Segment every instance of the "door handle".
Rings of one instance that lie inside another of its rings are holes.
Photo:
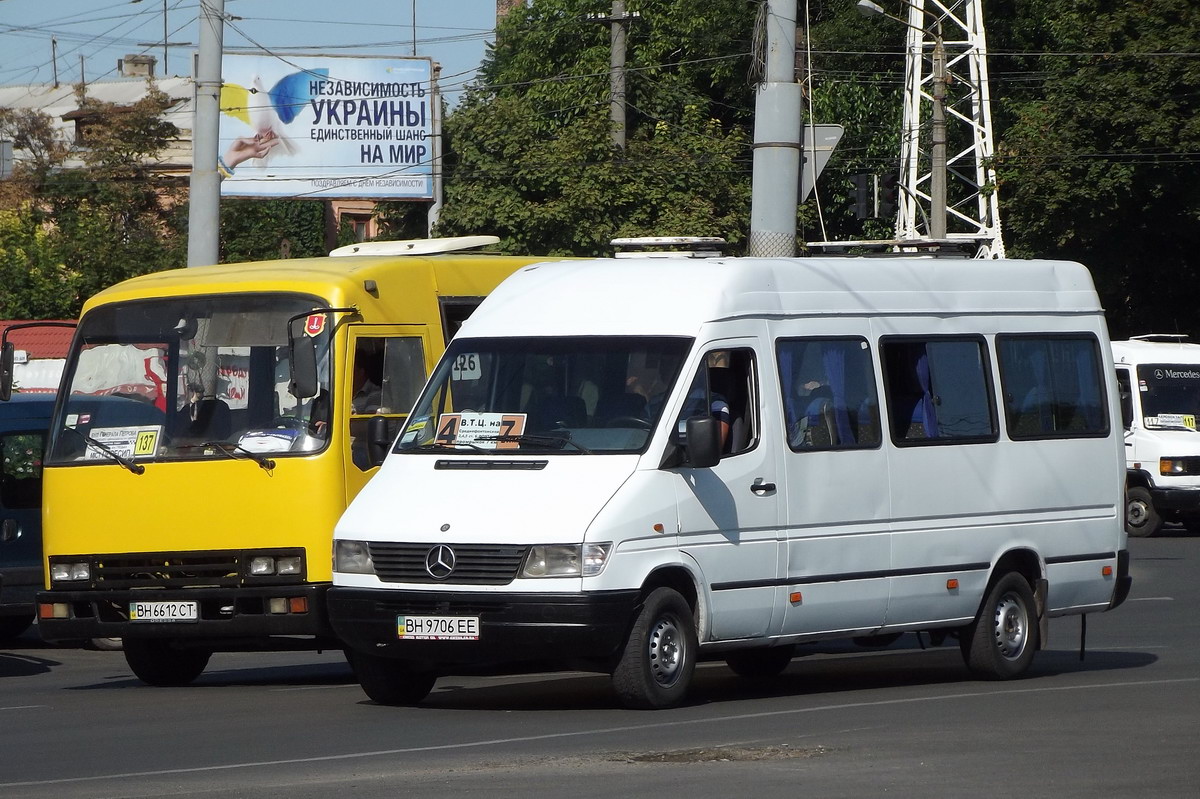
[[[775,483],[757,481],[750,486],[750,490],[754,493],[760,495],[773,492],[777,489]]]

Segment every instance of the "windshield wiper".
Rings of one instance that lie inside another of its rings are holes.
[[[199,445],[203,447],[211,447],[221,452],[230,458],[236,460],[250,459],[256,463],[265,470],[269,471],[275,468],[276,462],[272,459],[253,452],[238,444],[226,442],[210,441]],[[238,457],[235,452],[242,452],[244,457]]]
[[[467,442],[460,442],[448,443],[436,441],[431,441],[409,448],[396,450],[400,452],[419,450],[429,450],[452,449],[463,447],[469,448],[479,452],[491,452],[492,450],[481,447],[473,443]]]
[[[87,434],[73,427],[65,426],[61,429],[71,431],[82,438],[88,444],[107,456],[114,462],[120,465],[136,475],[141,475],[146,471],[144,466],[122,456],[106,445],[98,441]]]
[[[507,443],[530,444],[550,448],[562,449],[568,444],[580,452],[586,454],[593,454],[591,450],[571,440],[570,435],[556,436],[544,435],[508,434],[506,435],[496,435],[482,436],[476,439],[480,441],[490,441]]]

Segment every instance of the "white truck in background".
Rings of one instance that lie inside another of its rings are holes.
[[[1127,469],[1127,529],[1130,536],[1145,537],[1157,534],[1166,522],[1181,522],[1190,532],[1200,531],[1200,429],[1196,426],[1200,411],[1200,344],[1188,343],[1185,334],[1149,334],[1111,342],[1120,394]]]

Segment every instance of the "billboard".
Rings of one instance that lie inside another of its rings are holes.
[[[224,53],[218,167],[222,175],[221,195],[231,197],[275,197],[432,199],[435,121],[431,58],[357,56],[273,55]]]

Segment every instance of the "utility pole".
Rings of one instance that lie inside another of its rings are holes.
[[[796,80],[795,68],[796,20],[797,0],[767,0],[766,31],[766,67],[764,79],[757,87],[755,111],[751,222],[748,254],[761,257],[792,256],[795,251],[796,215],[800,176],[802,87]]]
[[[626,85],[625,76],[627,24],[629,20],[641,17],[639,12],[627,12],[624,0],[612,0],[610,15],[588,14],[587,19],[611,24],[610,51],[610,112],[612,145],[614,149],[623,150],[626,142]]]
[[[217,263],[219,259],[219,226],[220,176],[217,170],[219,139],[219,100],[222,81],[221,63],[223,43],[224,0],[200,0],[201,9],[192,146],[193,165],[189,189],[189,224],[187,265],[191,267]]]
[[[58,89],[59,83],[57,64],[57,38],[52,37],[51,43],[52,47],[53,86]]]
[[[443,206],[443,155],[440,86],[441,65],[433,62],[431,72],[431,112],[433,129],[439,133],[431,140],[432,154],[432,179],[433,201],[427,210],[427,237],[432,238],[434,229],[440,217],[440,212]]]
[[[931,129],[931,171],[930,188],[931,210],[929,223],[930,237],[935,240],[946,239],[947,232],[947,140],[945,110],[946,90],[946,60],[940,20],[936,24],[933,58]]]
[[[613,0],[611,8],[610,94],[610,117],[612,125],[612,145],[618,149],[624,149],[626,142],[626,93],[625,72],[626,50],[626,12],[623,0]]]

